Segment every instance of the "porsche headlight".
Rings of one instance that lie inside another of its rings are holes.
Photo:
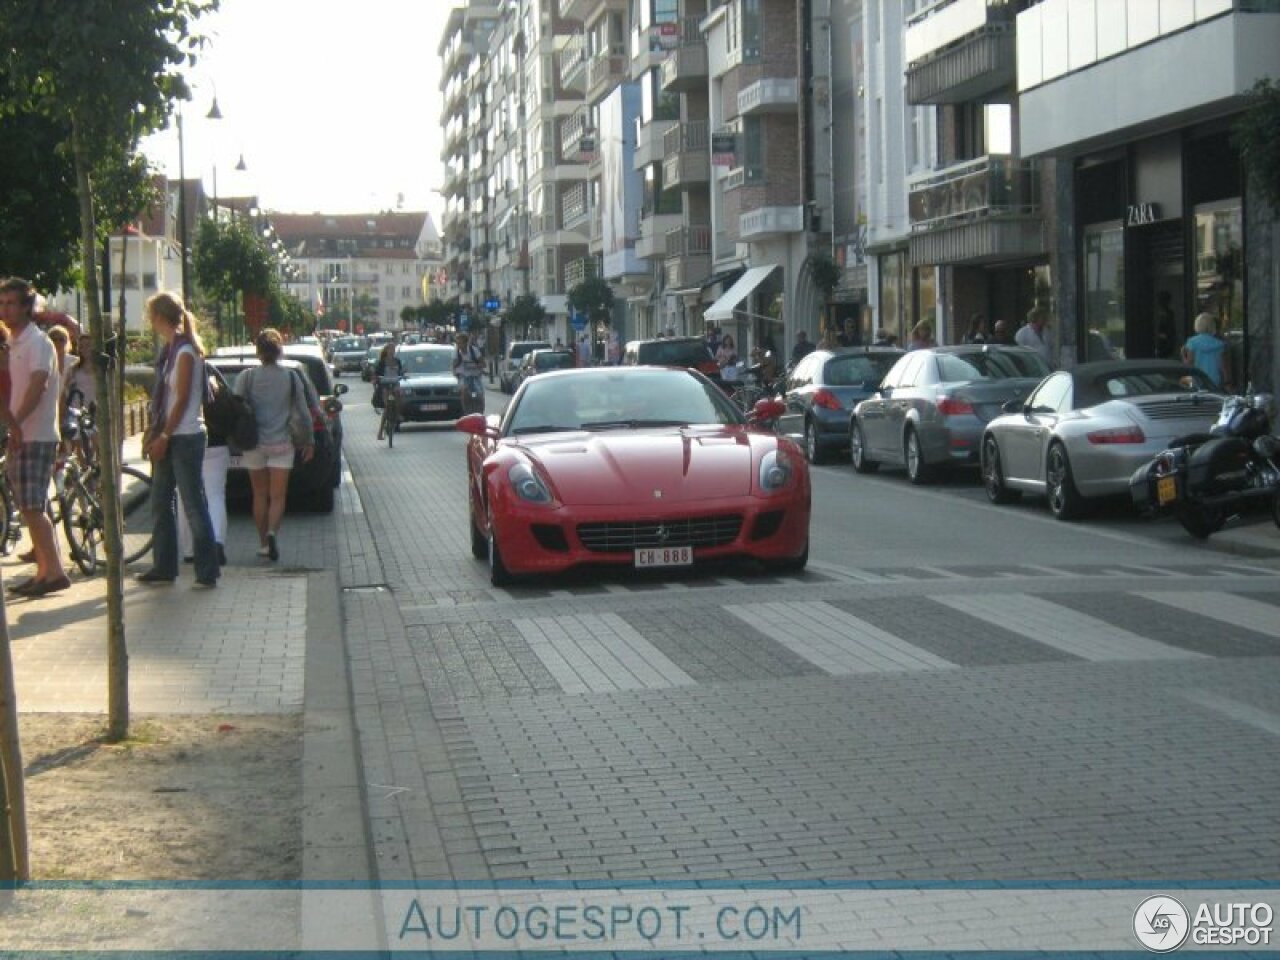
[[[528,464],[521,463],[513,466],[509,472],[508,476],[513,488],[518,496],[523,500],[534,503],[550,503],[552,499],[550,492],[544,482]]]
[[[783,488],[790,482],[793,475],[793,467],[789,458],[784,452],[774,450],[767,453],[762,459],[760,467],[759,480],[761,488],[766,491],[775,491]]]

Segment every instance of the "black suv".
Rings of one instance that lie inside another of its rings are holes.
[[[317,455],[307,464],[298,459],[290,473],[287,502],[290,508],[303,506],[316,512],[332,512],[336,490],[341,481],[342,471],[341,460],[343,437],[340,396],[348,391],[346,384],[335,384],[321,348],[312,345],[288,344],[280,363],[301,369],[305,373],[309,407],[322,411],[323,421],[312,424],[317,435]],[[260,365],[256,353],[246,348],[223,348],[207,359],[234,388],[235,379],[245,370]],[[247,471],[240,466],[238,457],[233,455],[227,481],[228,499],[248,496],[249,484]],[[319,436],[320,431],[327,431],[330,442],[324,442]]]

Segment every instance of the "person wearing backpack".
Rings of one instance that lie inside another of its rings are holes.
[[[255,346],[261,366],[248,368],[235,381],[235,393],[247,400],[254,413],[258,431],[258,444],[254,449],[244,451],[243,462],[249,473],[253,496],[253,514],[260,541],[258,556],[273,561],[279,560],[278,533],[285,511],[289,475],[295,461],[295,451],[300,451],[303,462],[309,462],[315,455],[312,412],[308,405],[308,395],[300,373],[295,366],[282,364],[283,338],[277,330],[266,327],[256,337]],[[295,438],[295,424],[303,425]]]

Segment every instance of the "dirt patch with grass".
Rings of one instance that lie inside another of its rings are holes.
[[[23,714],[18,721],[26,776],[27,815],[32,879],[83,880],[226,880],[287,881],[301,879],[302,721],[301,716],[147,716],[133,721],[130,739],[117,745],[102,742],[103,718],[74,715]]]

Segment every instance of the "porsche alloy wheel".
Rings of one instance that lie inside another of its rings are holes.
[[[993,435],[985,438],[982,449],[981,466],[984,487],[991,502],[997,504],[1006,504],[1016,502],[1021,496],[1019,491],[1011,490],[1005,485],[998,443]]]
[[[1058,520],[1071,521],[1079,518],[1084,511],[1084,502],[1075,485],[1068,457],[1062,443],[1055,443],[1049,450],[1046,468],[1046,487],[1050,511]]]

